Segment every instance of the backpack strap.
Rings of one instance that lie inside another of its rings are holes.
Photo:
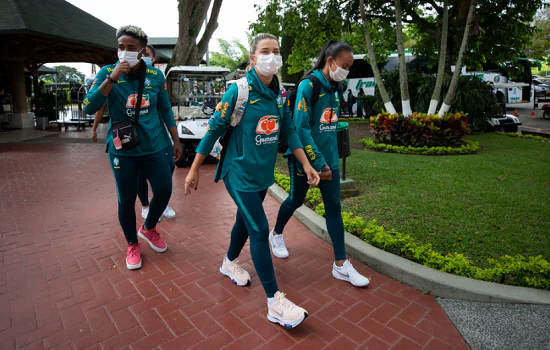
[[[243,77],[235,82],[238,88],[238,94],[234,109],[230,119],[230,125],[215,146],[221,148],[218,164],[214,178],[214,182],[218,182],[220,179],[225,157],[232,134],[234,129],[241,121],[245,111],[249,96],[249,86],[247,78]]]
[[[244,77],[237,80],[236,82],[238,89],[238,94],[235,106],[233,112],[231,116],[231,127],[236,127],[241,121],[244,114],[249,97],[249,86],[247,78]]]
[[[312,94],[310,99],[311,105],[312,110],[319,99],[319,98],[321,90],[321,83],[319,79],[312,75],[308,75],[303,78],[303,79],[307,79],[311,81],[313,86]]]

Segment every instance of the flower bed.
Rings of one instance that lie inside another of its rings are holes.
[[[374,136],[376,142],[396,146],[400,146],[420,148],[427,147],[462,147],[462,138],[470,132],[467,115],[460,113],[447,113],[441,119],[436,115],[429,115],[421,113],[414,113],[407,118],[397,114],[391,114],[384,112],[370,119],[370,123]]]

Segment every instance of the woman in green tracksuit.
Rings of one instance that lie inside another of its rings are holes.
[[[138,197],[142,205],[141,215],[143,219],[146,219],[149,213],[149,207],[150,203],[149,198],[149,193],[147,181],[144,174],[140,171],[138,175],[137,183],[138,189]],[[163,135],[166,145],[166,155],[170,163],[170,167],[173,175],[176,166],[173,159],[173,144],[169,132],[164,132]],[[156,60],[156,49],[151,45],[147,45],[146,50],[142,59],[146,63],[148,67],[153,67]],[[175,211],[168,205],[161,216],[172,220],[176,216]],[[161,127],[166,128],[164,121],[161,117]]]
[[[287,328],[294,328],[307,317],[307,312],[290,301],[279,291],[269,250],[268,236],[269,232],[268,221],[262,205],[268,189],[274,182],[274,170],[278,147],[279,136],[284,137],[297,160],[303,167],[307,182],[313,184],[319,182],[319,176],[309,163],[291,121],[291,114],[285,101],[286,93],[281,88],[275,74],[282,65],[279,44],[276,37],[268,34],[260,34],[252,40],[250,61],[252,67],[246,74],[249,91],[248,101],[241,122],[233,128],[220,174],[228,192],[238,207],[236,221],[232,230],[229,249],[219,271],[231,279],[235,285],[244,286],[250,283],[250,275],[236,261],[248,238],[250,238],[250,249],[254,266],[268,298],[268,319]],[[208,130],[197,149],[197,155],[186,179],[185,188],[186,194],[190,193],[192,188],[197,188],[199,177],[199,168],[211,151],[217,139],[229,128],[234,108],[237,102],[238,92],[237,83],[229,87],[209,124]]]
[[[167,245],[156,229],[156,225],[167,205],[172,191],[172,172],[166,150],[166,141],[163,134],[167,131],[161,124],[161,116],[168,128],[174,143],[174,158],[178,159],[181,154],[181,146],[179,140],[163,73],[158,69],[146,66],[145,62],[141,60],[147,44],[148,37],[140,28],[133,26],[124,26],[117,31],[119,63],[105,66],[98,72],[96,79],[84,101],[84,112],[91,115],[99,110],[107,103],[110,119],[106,142],[109,160],[114,174],[118,196],[118,217],[128,244],[126,263],[128,269],[139,269],[142,263],[140,246],[138,242],[138,236],[144,240],[157,252],[166,252]],[[135,206],[137,191],[137,175],[140,170],[151,183],[153,196],[148,217],[136,234],[136,221]],[[125,132],[118,126],[135,120],[140,81],[143,81],[141,108],[136,129],[140,142],[133,148],[124,148],[124,142],[133,138],[120,139],[120,134]]]
[[[358,273],[346,258],[344,239],[344,230],[341,212],[339,161],[337,141],[337,125],[340,112],[340,82],[346,78],[353,63],[353,55],[351,46],[345,43],[332,40],[325,44],[313,69],[305,75],[311,75],[318,79],[321,85],[319,97],[312,109],[311,101],[313,90],[313,84],[310,79],[303,79],[298,87],[294,115],[294,123],[309,160],[314,168],[320,173],[321,179],[319,186],[325,207],[327,228],[332,241],[335,258],[332,271],[333,276],[338,279],[348,281],[355,286],[363,287],[369,285],[369,279]],[[274,255],[279,258],[287,258],[288,254],[282,234],[285,226],[297,208],[302,205],[309,187],[302,168],[293,155],[289,155],[288,159],[291,187],[289,196],[283,203],[279,211],[275,228],[271,232],[269,238]]]

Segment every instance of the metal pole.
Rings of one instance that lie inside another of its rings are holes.
[[[346,157],[344,157],[342,161],[343,162],[343,166],[342,179],[344,182],[346,179]]]
[[[209,46],[207,43],[206,58],[206,65],[208,66],[210,65],[209,54]],[[205,31],[208,24],[208,11],[207,11],[205,19]]]

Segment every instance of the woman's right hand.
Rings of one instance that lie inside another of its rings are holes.
[[[123,74],[127,74],[130,72],[131,68],[128,62],[124,61],[122,61],[117,65],[116,65],[111,75],[111,79],[118,81],[122,75]]]
[[[320,178],[322,180],[332,180],[332,172],[329,166],[327,165],[326,165],[321,169]]]
[[[93,143],[97,143],[97,133],[94,131],[92,131],[91,139]]]
[[[191,168],[191,169],[188,174],[185,181],[185,195],[187,195],[191,194],[191,189],[197,190],[199,181],[199,170],[197,169]]]

